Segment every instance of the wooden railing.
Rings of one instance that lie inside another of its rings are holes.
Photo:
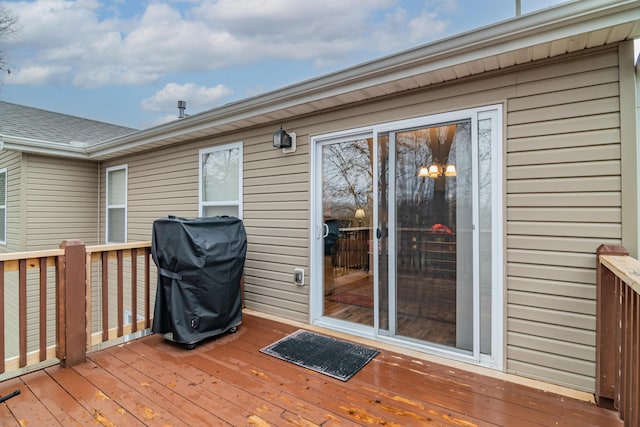
[[[103,343],[150,328],[152,315],[151,311],[150,242],[145,242],[117,245],[86,246],[80,241],[63,241],[58,249],[40,251],[0,254],[0,374],[22,369],[42,363],[55,363],[59,360],[66,367],[85,361],[87,351]],[[17,355],[13,354],[8,358],[5,343],[17,341]],[[130,313],[131,321],[127,323],[124,318],[125,306]],[[99,331],[95,331],[94,316],[99,318]],[[11,322],[6,318],[11,311]]]
[[[47,292],[48,272],[51,268],[55,269],[55,281],[64,274],[64,263],[61,259],[65,254],[64,249],[43,251],[0,254],[0,373],[21,368],[56,357],[55,348],[47,347],[47,315],[46,310],[48,299]],[[39,336],[38,350],[27,355],[27,272],[33,269],[38,269],[38,323],[40,331]],[[10,285],[15,288],[12,293],[17,296],[17,325],[17,329],[9,330],[5,327],[6,314],[5,308],[10,307],[15,300],[6,303],[7,284],[4,277],[13,272],[19,273],[17,279]],[[5,344],[8,332],[17,335],[19,351],[18,356],[5,361]]]
[[[150,241],[126,244],[90,246],[86,248],[86,291],[88,304],[87,310],[87,348],[151,327],[151,302],[150,271],[151,263],[150,256],[151,246]],[[90,303],[94,281],[93,272],[95,263],[98,263],[100,275],[98,282],[100,291],[101,315],[101,325],[100,332],[92,332],[91,328],[93,311]],[[131,321],[125,323],[124,318],[125,306],[129,307]],[[110,296],[115,293],[115,308],[110,307]],[[115,327],[111,327],[110,316],[115,314]],[[138,295],[140,280],[142,284],[142,295]],[[115,283],[110,276],[110,272],[115,272]],[[129,300],[125,302],[125,290],[129,295]],[[138,309],[142,305],[142,317]],[[125,263],[128,268],[125,275]]]
[[[618,411],[626,426],[640,426],[640,283],[640,261],[628,256],[628,251],[622,246],[601,245],[597,252],[597,297],[596,332],[596,400],[600,406],[611,406]]]

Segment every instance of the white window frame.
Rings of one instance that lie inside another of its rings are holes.
[[[109,244],[114,243],[126,243],[128,238],[127,234],[128,224],[128,164],[120,165],[107,168],[105,174],[105,243]],[[111,205],[109,202],[109,174],[116,171],[120,171],[125,170],[124,191],[124,204],[117,204]],[[124,242],[111,242],[109,239],[110,209],[121,209],[124,208]]]
[[[202,149],[199,151],[198,166],[199,179],[198,196],[199,209],[198,214],[200,217],[204,216],[204,211],[205,207],[213,207],[217,206],[224,207],[236,206],[238,209],[238,218],[243,219],[243,142],[241,141],[236,142],[212,147]],[[238,181],[238,200],[230,200],[210,202],[203,200],[203,156],[210,153],[230,150],[237,149],[239,150]]]
[[[7,221],[8,189],[8,170],[9,169],[5,168],[0,169],[0,174],[5,174],[4,185],[5,185],[4,192],[5,197],[4,201],[0,201],[5,203],[0,204],[0,210],[4,210],[4,221],[2,225],[4,228],[4,240],[0,240],[0,244],[5,245],[7,244]]]

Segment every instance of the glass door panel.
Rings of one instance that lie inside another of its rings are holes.
[[[322,193],[323,235],[323,316],[369,326],[374,326],[373,272],[371,243],[372,239],[373,189],[372,138],[362,138],[338,142],[326,143],[320,146]]]
[[[387,156],[393,163],[393,183],[379,182],[379,188],[389,187],[391,204],[388,209],[393,211],[393,225],[388,243],[393,250],[391,261],[393,278],[388,305],[393,317],[391,321],[391,334],[471,352],[473,348],[473,308],[474,294],[473,271],[473,233],[472,229],[473,193],[471,138],[471,119],[453,123],[389,133],[393,153]],[[380,180],[386,179],[389,171],[384,160],[384,149],[380,149]],[[382,220],[384,208],[380,208],[380,226],[385,227]],[[381,329],[383,324],[383,299],[381,298]],[[385,287],[381,273],[381,289]],[[385,256],[381,253],[381,266]]]
[[[500,193],[500,109],[479,109],[385,124],[357,136],[335,136],[315,142],[314,170],[316,242],[314,262],[322,265],[314,279],[312,314],[313,318],[344,330],[368,333],[372,329],[381,338],[427,349],[446,356],[452,353],[488,366],[500,366],[501,355],[502,287],[501,254]]]
[[[496,132],[496,118],[491,114],[485,114],[478,119],[478,196],[479,224],[479,276],[480,298],[480,353],[484,355],[492,355],[492,316],[494,311],[492,307],[493,292],[494,272],[492,267],[494,260],[492,244],[494,240],[493,222],[496,216],[493,210],[494,184],[492,164],[496,164],[492,159],[492,151],[495,144]]]

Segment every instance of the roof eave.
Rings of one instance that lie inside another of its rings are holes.
[[[66,144],[8,135],[0,134],[0,150],[13,150],[28,153],[79,159],[90,160],[86,147],[80,147]]]

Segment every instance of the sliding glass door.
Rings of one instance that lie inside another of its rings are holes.
[[[380,125],[363,134],[318,138],[315,143],[317,207],[314,219],[317,228],[316,261],[322,256],[322,276],[315,283],[313,321],[349,330],[352,323],[354,332],[364,331],[376,337],[435,352],[496,366],[500,363],[502,308],[501,294],[500,159],[499,107],[471,110]]]

